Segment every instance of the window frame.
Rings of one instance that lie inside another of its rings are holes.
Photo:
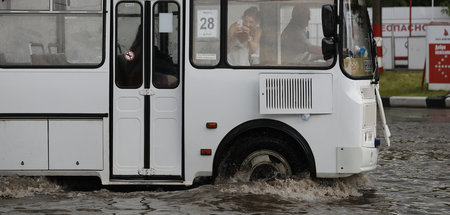
[[[338,61],[338,56],[335,56],[332,63],[327,66],[282,66],[284,65],[276,66],[251,66],[234,66],[229,64],[227,60],[227,49],[228,41],[227,37],[228,31],[228,0],[220,0],[220,15],[219,13],[220,20],[220,34],[219,38],[220,42],[220,57],[217,65],[212,66],[198,65],[194,63],[193,55],[194,45],[194,37],[195,39],[194,30],[194,12],[194,1],[196,0],[191,0],[190,3],[189,33],[190,37],[189,44],[189,59],[190,63],[194,68],[201,69],[205,69],[228,68],[242,70],[265,70],[269,69],[274,70],[327,70],[331,69],[335,66]],[[338,5],[338,0],[333,0],[334,5]],[[338,22],[339,26],[342,22]]]
[[[35,10],[0,10],[0,16],[3,15],[55,15],[59,14],[78,15],[83,15],[90,14],[88,15],[100,14],[102,21],[102,60],[97,64],[78,64],[56,65],[37,65],[29,64],[31,65],[23,64],[14,64],[10,65],[4,64],[0,64],[0,68],[5,69],[94,69],[99,68],[103,66],[106,60],[106,18],[107,20],[106,0],[102,0],[102,9],[100,10],[85,10],[90,12],[88,13],[78,10],[59,11]],[[49,1],[50,7],[52,2]],[[97,13],[93,12],[97,11]]]

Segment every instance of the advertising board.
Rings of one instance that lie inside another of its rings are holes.
[[[429,84],[429,90],[450,90],[450,24],[430,24],[427,28],[427,45],[428,49],[427,54],[427,80]]]

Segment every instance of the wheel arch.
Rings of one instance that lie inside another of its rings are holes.
[[[233,129],[223,138],[218,147],[214,155],[213,166],[213,177],[215,178],[218,174],[218,170],[219,166],[223,159],[226,159],[230,151],[236,140],[244,136],[254,134],[254,132],[264,130],[275,133],[283,134],[284,136],[289,138],[295,142],[297,146],[303,152],[306,157],[307,167],[312,177],[316,175],[315,161],[313,153],[307,142],[303,136],[296,130],[287,124],[276,120],[268,119],[257,119],[242,123]]]

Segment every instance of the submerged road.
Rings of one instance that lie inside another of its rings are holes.
[[[450,214],[450,109],[422,109],[386,108],[387,120],[393,135],[391,148],[381,148],[378,168],[372,172],[338,180],[312,180],[306,175],[298,178],[267,183],[260,182],[250,183],[237,182],[229,184],[206,185],[191,189],[170,191],[159,188],[150,188],[143,191],[135,191],[127,189],[114,190],[97,187],[87,191],[72,190],[45,178],[0,177],[0,213],[25,214],[33,213],[50,214],[84,214],[89,213],[148,214],[300,214],[304,213],[313,214]],[[377,133],[382,134],[381,129]]]

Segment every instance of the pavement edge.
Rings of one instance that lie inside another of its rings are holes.
[[[386,97],[382,97],[383,106],[388,107],[406,107],[427,108],[450,108],[450,93],[449,95],[440,97],[408,97],[398,96]]]

